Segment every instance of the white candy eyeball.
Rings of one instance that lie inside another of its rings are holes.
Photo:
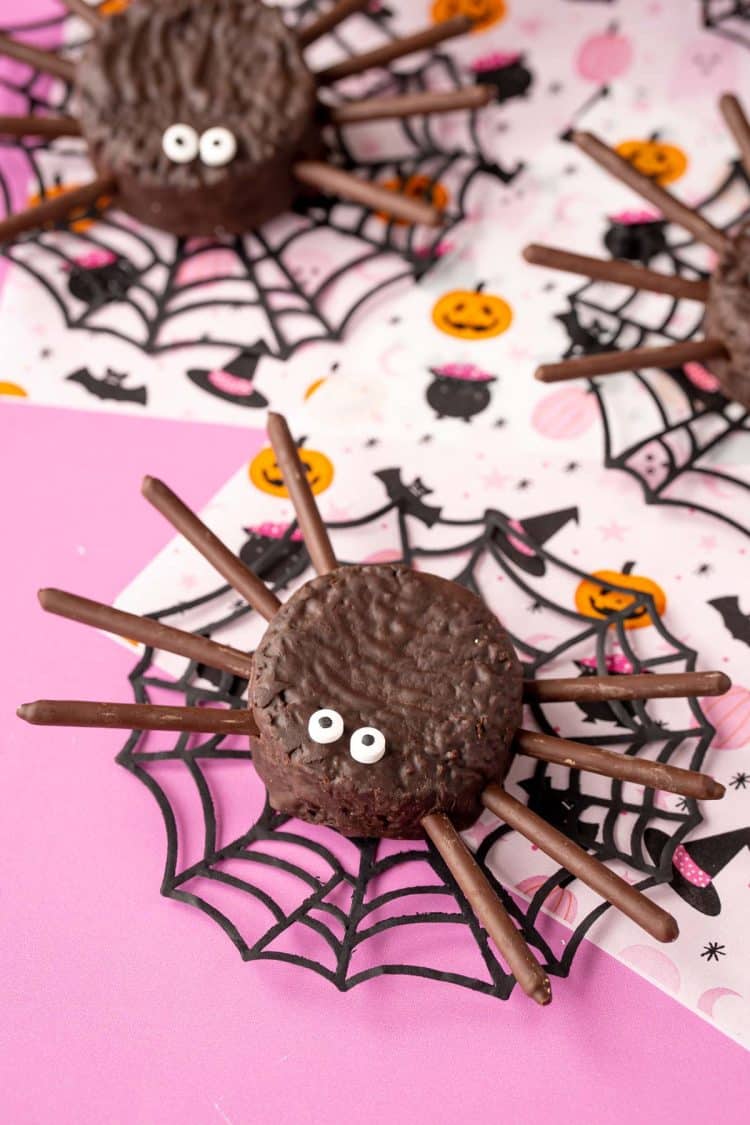
[[[216,167],[228,164],[234,157],[237,151],[237,142],[233,133],[225,127],[215,126],[205,131],[200,138],[200,156],[203,163],[209,166]]]
[[[192,161],[198,156],[199,148],[199,140],[197,132],[192,126],[182,123],[175,123],[167,128],[162,137],[162,147],[165,154],[174,163],[188,163]]]
[[[344,731],[344,722],[339,713],[331,709],[321,709],[313,713],[308,722],[308,734],[313,741],[319,744],[328,744],[340,739]]]
[[[350,754],[358,762],[362,764],[373,764],[377,762],[384,756],[386,748],[385,736],[375,727],[361,727],[354,731],[350,739]]]

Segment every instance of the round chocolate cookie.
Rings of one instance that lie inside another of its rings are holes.
[[[344,567],[309,581],[278,610],[256,652],[249,700],[260,734],[253,759],[275,809],[337,829],[345,835],[411,838],[423,837],[421,818],[434,811],[446,812],[458,828],[467,828],[482,812],[480,796],[487,784],[504,779],[512,756],[510,744],[521,720],[522,672],[510,639],[494,615],[475,595],[447,580],[394,564]]]
[[[135,0],[126,10],[106,21],[86,47],[76,73],[75,96],[80,124],[98,174],[114,176],[118,190],[118,205],[142,221],[179,235],[208,235],[249,231],[288,208],[296,192],[290,169],[295,160],[320,155],[323,146],[315,119],[316,83],[302,56],[295,34],[285,25],[279,12],[256,0]]]
[[[728,358],[710,359],[708,366],[718,379],[723,393],[750,409],[750,222],[741,227],[735,235],[731,236],[729,248],[721,256],[710,280],[704,328],[706,337],[720,339],[727,350]]]

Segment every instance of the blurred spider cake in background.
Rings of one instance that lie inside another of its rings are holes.
[[[718,228],[695,209],[680,201],[664,187],[679,171],[671,168],[669,152],[680,154],[673,146],[659,146],[658,160],[650,154],[655,144],[646,141],[634,150],[621,145],[615,151],[590,132],[572,132],[570,140],[601,167],[659,209],[663,218],[681,226],[714,252],[716,260],[710,276],[687,277],[667,274],[628,261],[629,245],[623,238],[612,239],[606,244],[615,257],[610,261],[538,244],[527,245],[523,255],[531,263],[656,293],[694,300],[704,304],[703,337],[659,347],[648,346],[613,352],[602,348],[592,354],[538,367],[536,377],[545,383],[609,375],[646,367],[675,368],[685,364],[706,362],[725,396],[750,408],[750,224],[743,222],[729,232]],[[738,98],[732,94],[723,94],[718,106],[739,151],[746,174],[750,175],[750,123]],[[647,262],[652,253],[650,248],[639,256]],[[651,224],[659,237],[662,224]]]
[[[441,209],[439,202],[405,196],[350,172],[327,158],[324,127],[478,108],[494,100],[495,88],[481,83],[457,89],[349,101],[339,105],[320,97],[320,91],[341,80],[471,31],[477,25],[470,15],[460,14],[313,73],[306,63],[303,50],[369,4],[367,0],[341,0],[298,30],[288,27],[279,10],[258,0],[137,0],[110,16],[78,0],[65,0],[68,7],[86,20],[93,31],[78,63],[0,34],[0,52],[69,82],[73,89],[73,117],[22,117],[4,119],[4,131],[24,137],[42,129],[46,137],[83,135],[97,174],[92,183],[66,191],[0,223],[0,239],[67,217],[76,208],[118,206],[139,220],[179,236],[205,236],[248,232],[287,210],[301,197],[326,195],[358,203],[402,222],[438,225]]]

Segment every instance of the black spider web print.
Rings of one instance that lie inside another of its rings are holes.
[[[640,371],[587,380],[601,412],[605,467],[625,471],[641,485],[646,503],[697,509],[750,535],[750,481],[742,474],[750,448],[750,412],[715,390],[705,390],[691,382],[682,367],[653,372]],[[702,312],[695,303],[673,298],[655,299],[621,286],[611,287],[589,280],[567,295],[570,343],[564,357],[602,350],[628,350],[650,342],[677,342],[692,338],[701,328]],[[708,278],[699,242],[679,229],[666,224],[663,251],[648,264],[662,272],[694,278]],[[719,186],[698,208],[724,230],[750,219],[750,202],[744,204],[738,214],[732,196],[750,186],[741,162],[734,162]],[[640,419],[621,422],[625,407],[637,400]],[[710,502],[700,501],[701,485]],[[745,451],[733,458],[732,451],[741,448]]]
[[[165,824],[167,847],[161,894],[192,905],[218,924],[246,961],[275,960],[310,969],[343,991],[383,973],[425,977],[506,999],[515,983],[497,957],[441,858],[430,843],[345,839],[330,829],[310,825],[273,811],[251,766],[252,751],[235,739],[180,735],[168,749],[148,749],[153,735],[133,732],[116,760],[148,788],[159,806]],[[548,648],[509,627],[528,679],[583,650],[595,651],[598,672],[606,671],[606,648],[614,637],[636,671],[692,670],[697,655],[668,632],[648,594],[637,594],[635,605],[646,606],[660,641],[658,654],[638,660],[620,614],[607,621],[589,619],[553,599],[550,589],[561,577],[577,581],[589,576],[543,549],[501,513],[491,509],[469,519],[449,520],[421,500],[429,491],[421,482],[396,488],[387,485],[383,504],[360,518],[328,525],[334,540],[340,531],[378,526],[389,516],[398,528],[401,561],[445,574],[482,596],[501,574],[510,598],[554,616],[566,629],[566,637]],[[694,800],[681,800],[675,808],[656,807],[654,792],[604,778],[594,794],[576,772],[539,762],[521,784],[533,809],[599,858],[623,860],[641,873],[640,889],[670,880],[672,851],[703,818]],[[529,902],[505,889],[493,874],[492,851],[511,830],[494,820],[475,853],[483,870],[550,974],[566,977],[584,937],[609,906],[603,902],[583,916],[563,947],[544,936],[550,924],[542,908],[550,895],[564,894],[576,879],[560,867],[536,884]],[[699,769],[714,733],[695,699],[690,699],[681,729],[672,729],[653,715],[652,703],[606,704],[614,733],[582,736],[582,741],[616,747],[629,756],[643,752]],[[153,650],[147,649],[129,676],[136,701],[246,707],[246,682],[190,662],[176,681],[156,669]],[[185,615],[201,610],[201,634],[220,637],[223,629],[254,612],[225,585],[193,600],[162,609],[150,616],[185,627]],[[253,567],[276,592],[301,579],[309,567],[306,552],[292,525],[256,557]],[[657,822],[669,839],[656,867],[644,849],[644,832]],[[437,549],[421,543],[427,526],[456,536],[458,542]],[[534,558],[534,577],[507,552],[508,535]],[[540,730],[553,734],[552,717],[542,705],[532,705],[533,718]],[[383,482],[401,479],[398,469],[376,474]]]
[[[750,3],[746,0],[701,0],[702,20],[705,27],[715,31],[724,37],[750,47]]]
[[[439,259],[453,228],[463,219],[471,193],[489,182],[507,184],[519,169],[503,170],[485,149],[477,133],[477,110],[467,111],[460,141],[449,148],[440,141],[430,120],[404,119],[393,124],[394,152],[390,158],[370,159],[356,151],[365,128],[332,128],[330,161],[370,181],[389,181],[403,185],[418,175],[428,190],[438,183],[449,193],[441,228],[428,230],[389,220],[355,204],[315,196],[251,234],[223,240],[178,238],[138,225],[115,211],[107,211],[85,230],[79,222],[27,234],[3,251],[8,258],[28,272],[53,300],[66,327],[119,338],[152,354],[203,345],[253,349],[284,360],[309,341],[338,341],[363,307],[396,287],[421,278]],[[42,200],[69,169],[85,167],[85,145],[77,139],[0,138],[0,146],[22,156],[27,180]],[[371,88],[358,94],[454,89],[465,83],[452,57],[436,52],[416,67],[407,59],[372,74]],[[72,90],[24,67],[29,76],[22,81],[1,80],[26,114],[68,112]],[[348,19],[330,35],[342,57],[362,50],[357,38],[366,21],[368,47],[395,37],[389,12],[383,9]],[[28,33],[47,29],[59,36],[68,23],[64,17],[32,24],[19,24],[6,31],[22,39]],[[297,268],[295,255],[315,258],[323,239],[332,251],[310,270]],[[313,13],[317,4],[307,1],[284,7],[291,23]],[[86,263],[108,261],[116,274],[101,282]],[[10,184],[0,168],[0,189],[7,214],[12,210]],[[65,53],[74,58],[82,44],[65,36]],[[209,329],[216,313],[223,314],[214,335]],[[257,327],[249,339],[248,313]],[[334,92],[332,98],[346,99],[346,93]]]

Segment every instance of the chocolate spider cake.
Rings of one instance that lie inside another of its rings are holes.
[[[735,234],[729,237],[729,244],[720,257],[710,279],[704,327],[706,337],[721,340],[726,352],[709,360],[708,365],[717,378],[724,394],[750,409],[750,224],[746,224]]]
[[[42,699],[18,708],[20,717],[32,723],[246,735],[252,739],[254,764],[275,810],[358,837],[428,838],[476,919],[492,939],[525,992],[543,1006],[551,1000],[550,982],[488,877],[459,835],[487,808],[662,942],[674,941],[679,930],[672,916],[502,787],[514,754],[703,799],[720,799],[725,788],[702,773],[520,728],[523,700],[587,702],[723,694],[731,684],[721,672],[654,674],[545,680],[526,684],[509,635],[479,597],[456,583],[397,564],[341,566],[337,560],[291,431],[282,416],[269,414],[268,429],[273,454],[291,498],[307,552],[317,573],[284,603],[162,482],[146,476],[142,493],[269,624],[256,652],[250,655],[214,641],[58,590],[39,591],[44,609],[179,654],[248,680],[248,707],[225,709]]]
[[[509,638],[497,619],[476,596],[454,583],[395,564],[340,568],[306,583],[275,615],[255,655],[250,699],[260,736],[253,759],[276,810],[333,827],[348,836],[424,837],[423,817],[437,810],[448,814],[459,829],[470,826],[482,812],[481,794],[488,784],[504,780],[511,758],[510,743],[521,721],[522,671]]]
[[[322,154],[322,143],[316,117],[316,83],[304,60],[298,38],[284,23],[280,12],[256,0],[138,0],[104,23],[87,45],[75,75],[75,101],[80,124],[98,174],[115,180],[119,206],[141,221],[179,235],[206,235],[249,231],[288,207],[299,190],[290,172],[294,162]]]
[[[689,207],[592,133],[573,131],[569,139],[609,174],[628,186],[660,210],[663,222],[675,222],[716,253],[717,261],[709,279],[684,277],[681,273],[667,274],[617,258],[607,260],[535,243],[525,247],[524,256],[528,262],[632,287],[638,291],[654,292],[704,303],[703,338],[683,340],[660,346],[640,346],[627,350],[600,350],[538,367],[535,374],[542,382],[556,382],[654,367],[671,373],[689,363],[707,363],[725,396],[750,409],[750,331],[747,326],[750,313],[750,222],[731,232],[716,227],[700,210]],[[737,96],[727,93],[720,98],[719,109],[739,149],[746,176],[750,176],[750,123]],[[624,248],[607,246],[613,253]],[[638,253],[646,261],[651,255]]]

